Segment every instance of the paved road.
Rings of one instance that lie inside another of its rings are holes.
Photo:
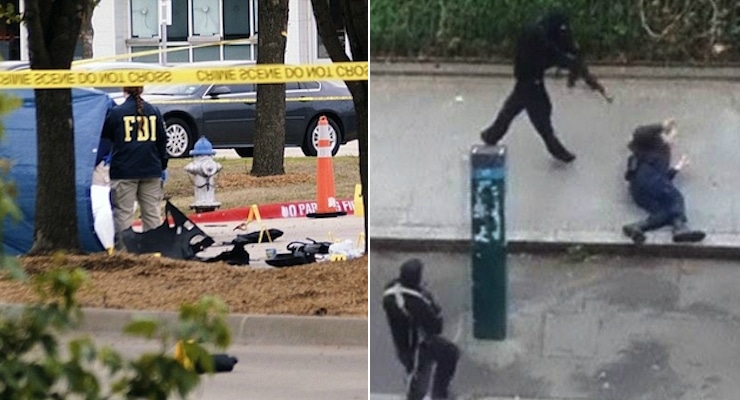
[[[509,326],[507,340],[498,342],[476,340],[471,336],[470,263],[468,254],[416,253],[391,253],[373,249],[370,283],[370,389],[376,400],[399,399],[382,395],[403,393],[402,371],[396,360],[380,302],[383,285],[397,274],[398,264],[410,257],[419,257],[427,263],[426,274],[429,286],[443,306],[445,318],[445,336],[452,338],[461,346],[463,353],[453,388],[462,399],[498,397],[527,399],[658,400],[735,399],[740,388],[740,262],[705,261],[649,258],[590,258],[583,261],[561,257],[509,256]]]
[[[249,400],[291,400],[295,399],[318,400],[346,400],[367,398],[367,349],[358,347],[310,346],[258,346],[233,345],[225,352],[240,359],[233,372],[204,376],[200,387],[188,399]],[[98,335],[95,339],[98,345],[111,345],[120,352],[128,356],[133,356],[145,352],[158,350],[160,344],[116,335]]]
[[[705,244],[740,246],[740,188],[737,184],[740,161],[736,149],[740,148],[740,81],[607,79],[603,82],[617,98],[610,106],[597,95],[583,88],[568,90],[563,79],[547,81],[554,108],[553,122],[564,143],[579,156],[574,164],[566,166],[551,160],[524,113],[515,120],[504,142],[509,151],[507,209],[508,238],[549,241],[624,242],[619,229],[624,223],[640,218],[644,215],[630,203],[622,177],[627,154],[626,143],[635,126],[676,116],[680,131],[676,153],[688,153],[692,162],[676,180],[686,193],[689,217],[695,226],[707,229],[711,234]],[[479,142],[479,131],[490,123],[514,84],[510,77],[373,76],[371,88],[371,153],[372,177],[370,185],[371,232],[373,237],[458,239],[470,237],[468,153],[472,144]],[[671,240],[666,232],[658,241]]]

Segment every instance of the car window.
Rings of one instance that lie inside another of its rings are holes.
[[[299,83],[297,82],[287,82],[286,85],[286,91],[296,90],[300,90],[301,89]]]
[[[319,82],[315,81],[310,81],[308,82],[301,82],[300,84],[302,89],[309,90],[319,90],[320,86]]]
[[[190,95],[197,91],[200,86],[198,85],[149,85],[144,88],[144,94],[151,94],[174,95]]]
[[[247,84],[228,85],[228,86],[231,91],[231,94],[246,94],[255,92],[255,85],[251,83]]]

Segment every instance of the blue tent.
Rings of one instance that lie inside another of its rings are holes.
[[[15,200],[22,213],[22,219],[17,222],[9,219],[3,222],[3,251],[8,255],[24,254],[30,250],[33,241],[37,176],[36,109],[33,90],[3,90],[0,94],[13,96],[22,100],[23,105],[1,118],[5,131],[4,137],[0,142],[0,158],[11,160],[11,170],[9,179],[15,183],[18,194]],[[92,89],[72,89],[76,164],[76,191],[79,241],[84,251],[91,252],[102,251],[103,249],[94,232],[90,194],[90,188],[99,140],[109,102],[109,98],[104,92]]]

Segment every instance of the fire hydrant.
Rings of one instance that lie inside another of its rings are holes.
[[[206,137],[201,137],[195,144],[193,149],[188,153],[194,157],[193,161],[187,164],[184,168],[194,186],[194,192],[195,202],[189,206],[198,213],[212,211],[220,207],[221,203],[215,200],[215,176],[221,170],[222,166],[214,160],[213,156],[217,153],[213,150],[212,144],[208,141]]]

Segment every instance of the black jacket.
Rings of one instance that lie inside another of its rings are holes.
[[[103,129],[102,138],[112,141],[112,157],[110,171],[110,179],[139,179],[158,178],[167,167],[168,159],[166,149],[167,138],[163,119],[158,109],[145,101],[143,105],[144,115],[143,126],[139,130],[139,120],[137,116],[135,97],[129,96],[124,103],[109,110]]]
[[[436,304],[430,293],[418,287],[409,287],[404,285],[399,278],[390,282],[386,287],[383,297],[383,305],[390,327],[397,355],[408,372],[412,370],[414,363],[414,355],[418,349],[419,344],[432,336],[441,334],[443,327],[440,307]]]
[[[558,12],[551,12],[535,22],[525,25],[518,39],[514,63],[514,73],[517,81],[542,81],[546,70],[552,67],[557,67],[569,70],[569,85],[574,84],[577,79],[582,78],[593,90],[603,90],[600,84],[589,72],[585,64],[578,53],[577,47],[572,37],[570,25],[567,16]]]

